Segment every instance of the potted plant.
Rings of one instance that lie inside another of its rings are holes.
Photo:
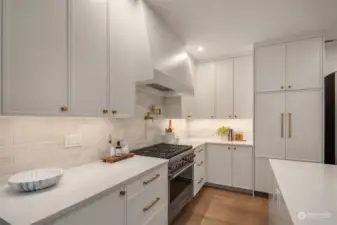
[[[218,136],[220,136],[222,140],[225,140],[225,136],[227,136],[228,139],[228,137],[230,128],[222,126],[223,127],[218,128],[216,132]]]

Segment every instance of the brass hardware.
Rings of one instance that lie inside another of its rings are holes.
[[[289,126],[288,130],[289,128],[288,133],[288,138],[291,138],[292,134],[292,126],[291,128],[292,124],[292,114],[290,113],[288,113],[288,126]]]
[[[230,150],[230,147],[228,147],[228,150]]]
[[[231,114],[230,116],[229,114],[229,118],[232,118]]]
[[[188,114],[188,118],[191,118],[193,116],[189,115]]]
[[[201,149],[196,152],[198,153],[205,151],[203,150],[205,149]]]
[[[236,147],[234,147],[234,150],[236,150]]]
[[[112,114],[114,115],[118,113],[117,112],[116,110],[112,110]]]
[[[126,191],[122,190],[121,192],[120,190],[120,194],[121,196],[125,196],[126,195]]]
[[[62,112],[64,112],[69,110],[68,106],[62,106],[61,109]]]
[[[290,86],[289,84],[288,88],[292,88],[291,84]]]
[[[199,166],[203,165],[204,162],[202,161],[198,164],[196,165]]]
[[[235,113],[234,117],[237,118],[237,115]]]
[[[281,138],[285,137],[284,136],[284,113],[281,113]]]
[[[150,115],[150,112],[147,112],[147,114],[144,118],[144,120],[152,120],[153,123],[154,117]]]
[[[143,208],[143,212],[147,212],[149,210],[154,206],[160,201],[160,199],[158,196],[155,201],[154,201],[148,206]]]
[[[102,110],[103,114],[107,114],[108,113],[108,109],[104,109]]]
[[[281,86],[281,89],[284,89],[284,86]]]
[[[211,116],[211,118],[214,118],[214,116]]]
[[[147,185],[155,180],[160,177],[160,174],[156,174],[154,177],[147,181],[145,181],[144,180],[143,185]]]
[[[198,183],[199,184],[201,184],[203,182],[204,178],[201,178]]]

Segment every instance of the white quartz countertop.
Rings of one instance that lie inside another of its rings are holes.
[[[322,164],[271,159],[270,162],[276,180],[294,225],[337,225],[337,166],[333,165],[326,165]]]
[[[210,144],[222,144],[227,145],[244,146],[251,147],[253,146],[253,142],[241,141],[227,141],[223,140],[219,137],[220,138],[193,138],[181,139],[179,140],[179,144],[186,145],[191,145],[195,148],[196,147],[207,143]]]
[[[17,193],[10,190],[8,185],[0,186],[0,224],[23,225],[44,223],[48,218],[57,216],[65,213],[77,204],[81,204],[92,199],[96,196],[111,189],[120,187],[132,179],[152,169],[168,163],[168,160],[138,156],[112,164],[99,162],[100,161],[76,167],[66,170],[63,177],[58,185],[52,188],[33,193]],[[5,224],[2,220],[6,222]]]

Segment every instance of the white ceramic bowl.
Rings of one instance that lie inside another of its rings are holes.
[[[8,183],[11,187],[12,188],[17,191],[30,192],[39,190],[47,188],[52,186],[58,183],[63,175],[63,169],[55,168],[52,168],[48,169],[38,169],[19,173],[9,178]]]

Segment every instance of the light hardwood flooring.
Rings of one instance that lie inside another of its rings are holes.
[[[173,224],[176,225],[268,225],[268,200],[260,197],[254,197],[250,195],[241,194],[212,188],[203,188],[197,196],[185,207]]]

